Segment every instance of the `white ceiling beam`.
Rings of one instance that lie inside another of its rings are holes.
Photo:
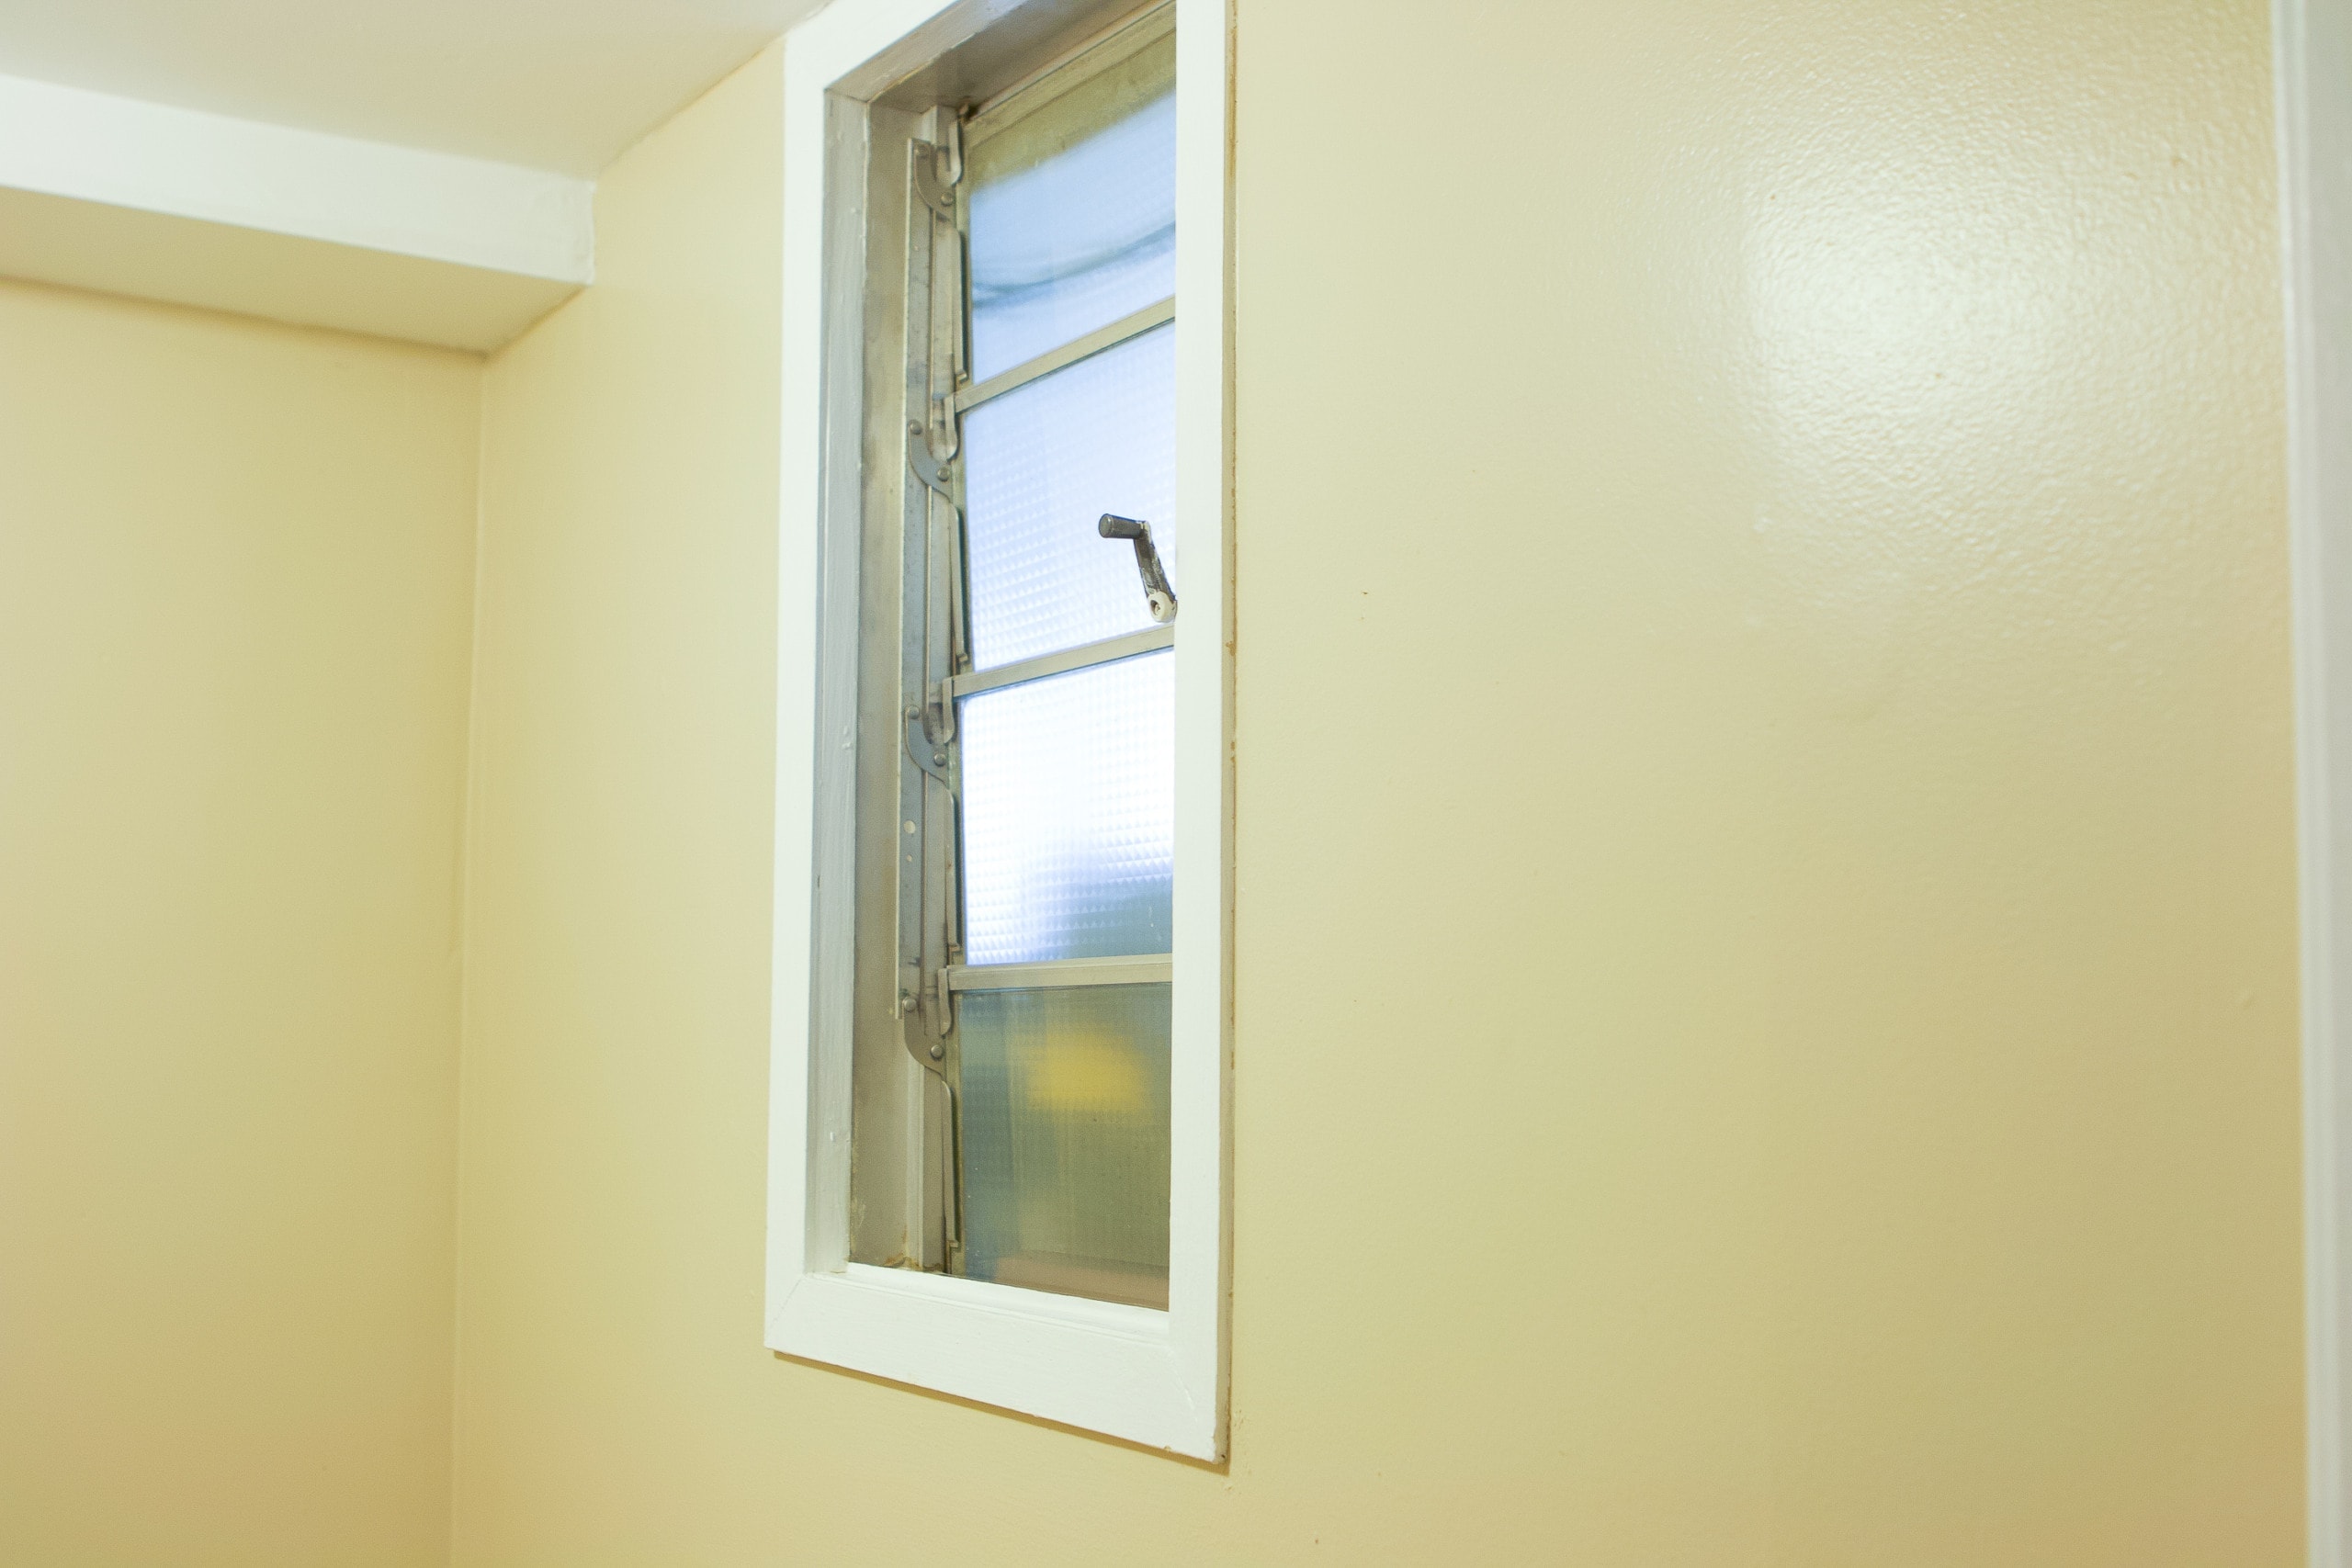
[[[594,278],[593,183],[535,169],[269,125],[11,77],[0,77],[0,274],[479,350],[495,349]]]

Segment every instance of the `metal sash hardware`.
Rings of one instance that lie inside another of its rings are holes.
[[[960,1060],[956,1043],[956,1001],[946,976],[963,959],[956,839],[960,784],[953,681],[967,666],[962,526],[955,465],[961,453],[956,395],[965,378],[964,262],[957,190],[964,175],[960,121],[944,109],[925,135],[909,143],[906,462],[910,479],[904,502],[904,604],[901,643],[902,738],[898,1007],[906,1048],[917,1065],[944,1082],[953,1107],[960,1097]],[[947,1193],[944,1222],[952,1254],[960,1236],[958,1192]]]
[[[958,834],[960,773],[954,680],[968,667],[956,394],[966,381],[965,265],[959,188],[965,174],[960,122],[953,109],[935,110],[908,147],[904,311],[905,369],[900,498],[899,702],[902,752],[898,783],[897,1021],[907,1054],[944,1092],[944,1167],[924,1190],[920,1244],[910,1237],[910,1255],[955,1274],[963,1271],[961,1064],[951,971],[963,965]]]
[[[943,142],[938,144],[918,141],[911,143],[911,183],[915,195],[936,216],[951,225],[957,222],[954,187],[959,184],[963,174],[960,125],[950,116],[943,130]]]
[[[1107,513],[1102,515],[1097,527],[1102,538],[1131,540],[1150,616],[1155,623],[1169,624],[1176,618],[1179,604],[1163,570],[1148,523]]]

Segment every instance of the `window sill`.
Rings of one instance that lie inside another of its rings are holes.
[[[769,1315],[767,1344],[776,1350],[1198,1458],[1216,1458],[1214,1396],[1196,1399],[1184,1382],[1168,1314],[1146,1308],[1057,1295],[980,1281],[851,1263],[838,1273],[805,1274]]]

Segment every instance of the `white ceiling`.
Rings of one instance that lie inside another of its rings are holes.
[[[820,0],[0,0],[0,73],[238,117],[589,176],[820,4]]]

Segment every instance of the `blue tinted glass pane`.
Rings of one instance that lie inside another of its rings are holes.
[[[1098,521],[1105,512],[1147,521],[1180,597],[1173,503],[1173,328],[1165,326],[983,404],[966,416],[964,426],[972,645],[976,666],[989,667],[1151,626],[1131,544],[1100,537]]]
[[[1012,1285],[1166,1307],[1170,1178],[1170,987],[1165,984],[967,994],[958,1001],[965,1182],[965,1269],[973,1277]]]
[[[1107,105],[1118,117],[1083,135],[1057,122],[1089,107],[1090,93],[1074,94],[1068,111],[1041,110],[1042,125],[1015,125],[998,143],[981,142],[973,153],[968,216],[971,300],[971,375],[979,381],[1172,295],[1174,291],[1174,100],[1171,82],[1146,102]],[[1067,144],[1035,162],[1040,139]]]
[[[967,962],[978,964],[1170,952],[1172,875],[1172,655],[1163,651],[982,694],[961,705],[963,852]]]

